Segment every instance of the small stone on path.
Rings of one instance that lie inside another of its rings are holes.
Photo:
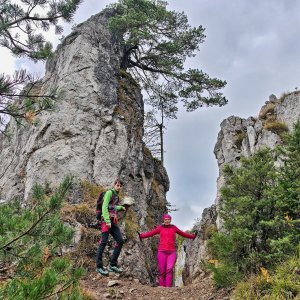
[[[119,285],[120,282],[117,280],[110,280],[107,285],[109,287],[110,287],[114,286]]]

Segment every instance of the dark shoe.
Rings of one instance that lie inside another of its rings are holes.
[[[109,272],[122,273],[123,271],[123,269],[119,267],[115,266],[109,265],[108,270]]]
[[[102,268],[97,268],[96,271],[97,272],[104,276],[108,276],[109,274],[109,273],[106,269]]]

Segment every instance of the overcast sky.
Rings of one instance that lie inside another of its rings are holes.
[[[222,120],[232,115],[243,117],[257,116],[261,106],[268,100],[270,94],[275,94],[278,98],[285,92],[294,91],[296,87],[300,87],[300,44],[299,40],[300,18],[300,1],[294,0],[188,0],[169,0],[169,8],[173,10],[184,11],[187,15],[192,26],[202,25],[205,29],[206,39],[195,59],[187,61],[187,67],[199,68],[211,76],[227,81],[227,86],[223,91],[230,103],[224,107],[204,108],[188,113],[181,109],[178,115],[178,119],[169,122],[165,138],[165,164],[170,180],[170,190],[167,195],[168,201],[179,209],[176,213],[172,211],[173,223],[185,230],[191,228],[197,218],[201,217],[203,209],[213,204],[216,196],[216,182],[218,175],[217,161],[214,156],[213,151]],[[75,18],[75,23],[83,22],[90,16],[99,12],[108,4],[115,1],[85,0],[77,12]],[[1,72],[10,72],[16,68],[28,67],[32,70],[41,72],[41,66],[29,64],[23,60],[14,61],[8,51],[0,50],[0,62]],[[70,33],[67,28],[65,34]]]

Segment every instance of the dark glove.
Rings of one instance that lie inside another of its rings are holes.
[[[200,231],[198,230],[194,230],[193,234],[194,233],[195,234],[195,238],[194,239],[198,236],[199,232],[201,233],[201,229]]]

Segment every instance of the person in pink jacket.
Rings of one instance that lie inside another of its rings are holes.
[[[195,239],[196,234],[190,234],[182,231],[174,225],[171,224],[171,217],[168,213],[163,216],[163,224],[157,227],[151,231],[139,234],[140,239],[151,237],[157,234],[161,235],[160,236],[160,241],[158,250],[158,254],[159,276],[159,285],[165,287],[172,287],[173,279],[173,271],[175,264],[177,256],[176,249],[176,233],[186,238]]]

